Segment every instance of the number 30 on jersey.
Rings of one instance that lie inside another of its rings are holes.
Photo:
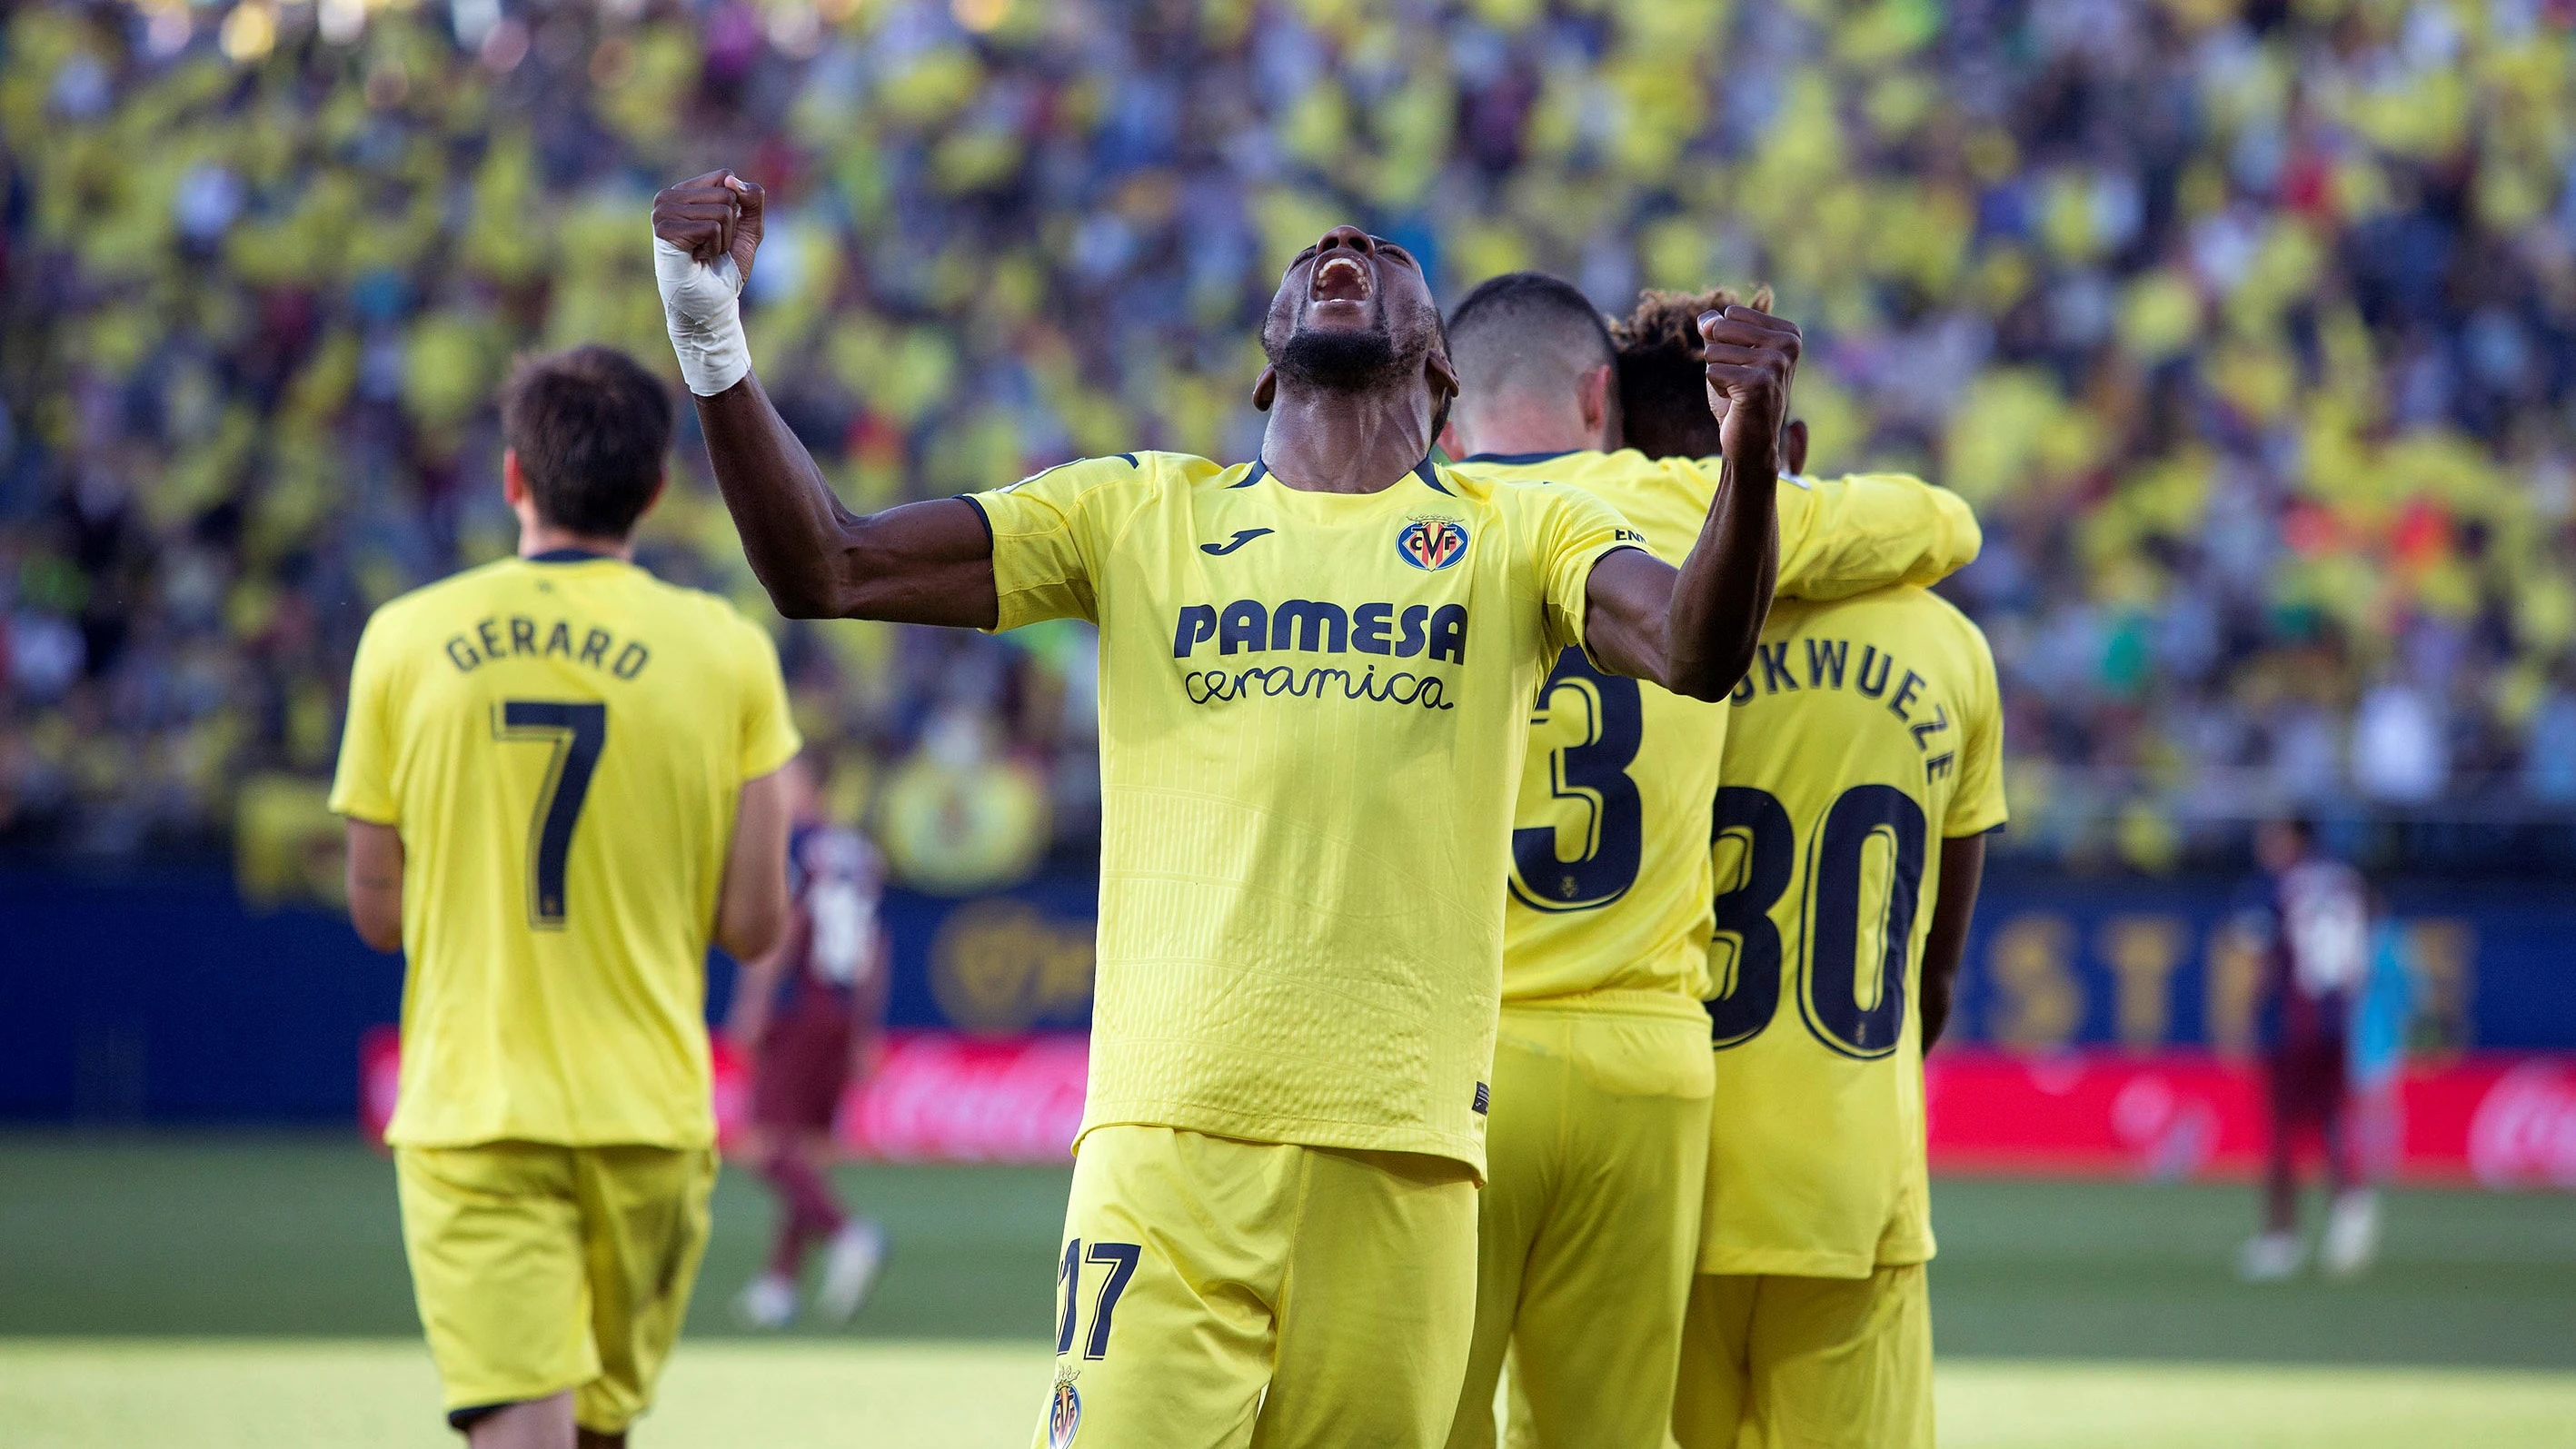
[[[1792,974],[1802,1019],[1819,1042],[1839,1054],[1869,1060],[1895,1051],[1906,1023],[1908,970],[1926,858],[1927,819],[1921,806],[1899,789],[1879,783],[1847,788],[1829,807],[1806,846],[1805,896],[1798,915],[1806,924],[1794,963],[1788,957],[1772,912],[1793,881],[1799,845],[1795,828],[1777,797],[1754,787],[1724,786],[1716,798],[1711,841],[1737,836],[1744,846],[1734,883],[1715,898],[1715,938],[1710,958],[1722,992],[1708,1003],[1714,1044],[1721,1049],[1750,1041],[1771,1024]],[[1863,962],[1863,912],[1879,905],[1864,878],[1881,875],[1876,958]],[[1860,984],[1874,975],[1876,990],[1864,1005]],[[1865,870],[1873,854],[1884,863],[1880,873]]]

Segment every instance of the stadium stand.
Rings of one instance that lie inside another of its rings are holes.
[[[1238,459],[1257,446],[1248,327],[1293,242],[1354,209],[1428,259],[1444,296],[1513,266],[1556,269],[1618,309],[1641,287],[1766,278],[1811,340],[1798,392],[1824,468],[1901,465],[1960,489],[1986,519],[1987,556],[1951,588],[1991,634],[2005,676],[2018,854],[2166,866],[2267,807],[2512,824],[2576,804],[2576,105],[2566,0],[1725,4],[1720,0],[1477,0],[1467,4],[604,0],[603,5],[148,3],[14,6],[0,49],[0,843],[94,856],[202,847],[292,824],[332,760],[349,651],[374,602],[506,546],[491,392],[514,352],[598,339],[666,360],[641,217],[654,186],[718,163],[758,176],[778,219],[751,287],[759,365],[854,507],[953,492],[1133,441]],[[1014,816],[1076,849],[1094,823],[1089,640],[1071,628],[995,643],[857,625],[781,627],[802,724],[848,759],[852,790],[1014,763],[1051,805]],[[652,566],[765,610],[687,438],[672,492],[645,533]]]

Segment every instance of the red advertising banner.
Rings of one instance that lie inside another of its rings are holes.
[[[2163,1177],[2240,1176],[2259,1170],[2267,1118],[2259,1068],[2236,1059],[2185,1050],[2136,1055],[2109,1050],[2030,1056],[1974,1048],[1938,1051],[1926,1067],[1931,1161],[1936,1171]],[[1063,1162],[1078,1128],[1086,1080],[1088,1037],[1075,1031],[983,1039],[933,1029],[891,1032],[879,1070],[842,1101],[835,1136],[855,1156],[881,1160]],[[2576,1189],[2576,1054],[2486,1054],[2408,1070],[2385,1092],[2359,1103],[2356,1115],[2367,1153],[2401,1180]],[[384,1027],[361,1043],[361,1103],[369,1136],[380,1137],[394,1100],[399,1055],[395,1033]],[[748,1086],[742,1067],[719,1039],[715,1053],[715,1097],[720,1129],[732,1139],[748,1110]]]
[[[933,1029],[890,1032],[878,1070],[866,1083],[854,1085],[841,1102],[834,1136],[853,1156],[890,1161],[1066,1162],[1080,1121],[1087,1079],[1088,1035],[1080,1032],[1050,1032],[987,1040]],[[400,1061],[398,1032],[388,1025],[366,1031],[359,1049],[361,1126],[369,1140],[380,1140],[396,1103]],[[724,1038],[712,1040],[713,1103],[721,1141],[731,1147],[749,1118],[750,1084],[746,1067]]]
[[[2174,1051],[2138,1056],[2108,1050],[2037,1057],[1962,1048],[1937,1052],[1926,1065],[1930,1152],[1934,1170],[2177,1177],[2246,1175],[2258,1170],[2265,1150],[2268,1113],[2259,1066],[2206,1053]],[[2403,1181],[2479,1183],[2496,1188],[2576,1187],[2576,1056],[2493,1054],[2409,1069],[2386,1091],[2361,1099],[2354,1114],[2365,1153]]]

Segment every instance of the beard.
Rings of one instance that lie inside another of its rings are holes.
[[[1284,383],[1334,392],[1355,393],[1370,391],[1420,365],[1428,343],[1408,357],[1397,346],[1382,316],[1377,326],[1366,331],[1324,331],[1300,327],[1293,331],[1280,351],[1274,365]]]

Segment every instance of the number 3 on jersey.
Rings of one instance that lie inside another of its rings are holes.
[[[1927,819],[1919,803],[1891,785],[1861,784],[1844,791],[1827,810],[1808,846],[1803,944],[1795,964],[1800,1012],[1811,1033],[1832,1051],[1866,1060],[1895,1051],[1906,1021],[1908,970],[1926,855]],[[1732,967],[1719,972],[1720,995],[1708,1002],[1714,1044],[1721,1049],[1750,1041],[1772,1022],[1784,984],[1785,949],[1771,912],[1793,879],[1798,848],[1792,823],[1777,798],[1757,788],[1727,786],[1715,802],[1712,842],[1736,835],[1743,847],[1732,885],[1715,899],[1715,948],[1733,944]],[[1868,898],[1867,876],[1882,880],[1877,961],[1862,963],[1863,910],[1879,903]],[[1864,965],[1875,967],[1875,999],[1864,1005],[1860,990]],[[1866,870],[1874,852],[1884,863],[1880,873]]]
[[[566,910],[566,870],[569,848],[607,733],[607,711],[604,703],[508,700],[494,708],[494,737],[501,742],[545,742],[553,746],[546,777],[539,790],[529,843],[528,911],[531,927],[540,930],[563,930]]]
[[[1594,910],[1622,897],[1638,877],[1642,848],[1642,802],[1636,785],[1626,772],[1638,753],[1644,730],[1638,682],[1598,671],[1580,649],[1567,649],[1542,687],[1532,722],[1537,729],[1568,718],[1586,727],[1582,740],[1557,746],[1550,759],[1551,794],[1557,802],[1573,802],[1584,818],[1582,855],[1572,860],[1560,860],[1559,831],[1554,825],[1514,829],[1511,892],[1526,905],[1545,912]]]

